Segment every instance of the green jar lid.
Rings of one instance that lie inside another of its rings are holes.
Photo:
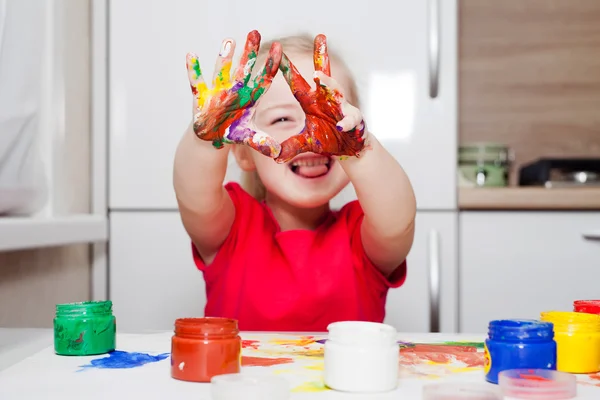
[[[507,146],[499,143],[487,142],[483,142],[479,143],[471,143],[459,146],[458,156],[459,162],[507,162],[509,158],[509,150]]]

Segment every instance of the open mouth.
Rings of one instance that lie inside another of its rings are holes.
[[[312,179],[321,177],[327,174],[331,168],[333,161],[330,157],[314,154],[300,155],[294,159],[288,164],[293,173],[303,178]]]

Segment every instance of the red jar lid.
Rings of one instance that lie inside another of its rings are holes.
[[[237,320],[225,318],[211,317],[205,317],[203,318],[180,318],[175,321],[175,329],[174,331],[176,336],[195,337],[199,338],[212,339],[224,338],[239,335],[238,323]]]
[[[577,312],[587,313],[594,314],[600,314],[600,300],[578,300],[574,302],[574,311]]]

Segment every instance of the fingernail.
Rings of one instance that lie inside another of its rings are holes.
[[[341,132],[343,131],[343,127],[342,127],[338,125],[336,125],[337,130]]]
[[[221,51],[219,55],[222,57],[225,57],[229,55],[231,48],[232,41],[228,40],[223,43]]]

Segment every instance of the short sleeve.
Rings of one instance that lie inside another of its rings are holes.
[[[389,277],[385,277],[369,258],[365,252],[362,242],[361,231],[361,225],[364,217],[364,213],[358,201],[353,201],[344,206],[340,212],[340,216],[346,218],[350,235],[350,242],[352,254],[358,267],[362,268],[367,277],[373,280],[376,285],[380,286],[381,289],[396,288],[402,286],[406,279],[407,271],[407,264],[405,260],[399,265]]]
[[[211,274],[215,272],[214,269],[219,269],[219,266],[226,265],[230,256],[236,248],[240,239],[244,237],[245,231],[250,226],[252,213],[257,209],[261,209],[260,203],[249,194],[238,184],[234,182],[228,182],[225,187],[233,203],[235,211],[234,221],[229,234],[218,251],[212,263],[207,265],[201,257],[193,243],[191,243],[194,262],[197,268],[205,273],[205,277],[209,278]]]

